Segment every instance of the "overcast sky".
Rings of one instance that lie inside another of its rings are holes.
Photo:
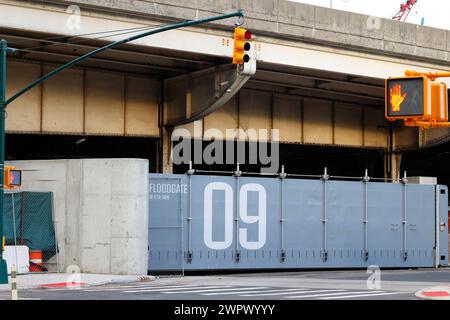
[[[306,3],[330,8],[330,1],[334,9],[350,11],[375,16],[390,18],[399,10],[400,4],[406,2],[406,0],[323,0],[289,0],[292,1]],[[450,0],[418,0],[417,4],[414,7],[407,21],[411,23],[421,24],[422,17],[424,19],[424,25],[450,30]]]

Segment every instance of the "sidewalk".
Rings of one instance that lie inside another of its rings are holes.
[[[98,274],[76,274],[54,273],[30,273],[26,274],[21,274],[17,276],[17,289],[43,288],[62,287],[85,286],[91,286],[116,283],[121,283],[145,281],[154,281],[156,277],[144,275],[140,276],[136,275],[120,275]],[[11,290],[11,280],[9,276],[9,284],[0,284],[0,290]]]
[[[424,299],[435,300],[450,300],[450,285],[446,286],[437,286],[418,291],[415,295],[420,298]]]

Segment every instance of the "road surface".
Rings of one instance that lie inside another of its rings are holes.
[[[182,277],[162,277],[150,282],[140,282],[113,284],[74,289],[44,288],[19,290],[19,299],[28,300],[126,300],[272,300],[411,300],[419,299],[414,295],[418,290],[439,285],[450,285],[450,268],[444,269],[392,270],[382,270],[378,277],[379,282],[367,280],[370,275],[365,270],[280,272],[215,275],[193,275]],[[0,291],[0,299],[10,299],[10,291]]]

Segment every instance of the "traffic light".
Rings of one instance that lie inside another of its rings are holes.
[[[16,170],[15,167],[9,166],[5,166],[4,173],[4,189],[14,189],[14,187],[20,187],[22,182],[22,171],[20,170]]]
[[[246,63],[250,61],[250,57],[249,52],[251,49],[251,45],[250,41],[252,37],[252,33],[244,28],[237,27],[234,31],[234,43],[233,60],[233,64],[237,64],[240,65]]]
[[[448,121],[448,94],[447,85],[444,83],[432,83],[432,112],[434,116],[436,121],[440,122],[444,122]]]
[[[406,120],[409,124],[421,122],[431,123],[448,121],[448,107],[447,88],[444,83],[435,83],[430,78],[425,75],[418,75],[416,76],[410,76],[386,79],[385,88],[385,114],[387,119],[391,121],[400,120]]]
[[[386,80],[385,90],[386,96],[385,100],[386,104],[386,116],[389,120],[393,120],[409,118],[413,118],[422,119],[427,113],[431,113],[429,109],[431,105],[431,81],[425,77],[404,77],[402,78],[390,78]]]

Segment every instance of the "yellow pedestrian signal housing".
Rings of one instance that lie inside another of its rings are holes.
[[[448,118],[448,96],[446,84],[433,81],[442,74],[422,73],[411,71],[405,71],[406,77],[393,77],[385,80],[385,116],[389,121],[404,120],[405,125],[419,127],[423,129],[442,127],[449,127]]]
[[[20,170],[16,170],[15,167],[9,166],[5,166],[4,173],[4,189],[14,189],[14,187],[20,187],[22,183],[22,171]]]
[[[252,33],[244,28],[237,27],[234,31],[234,43],[233,60],[233,64],[243,64],[249,62],[250,60],[249,52],[251,48],[251,43],[249,42],[252,37]]]

